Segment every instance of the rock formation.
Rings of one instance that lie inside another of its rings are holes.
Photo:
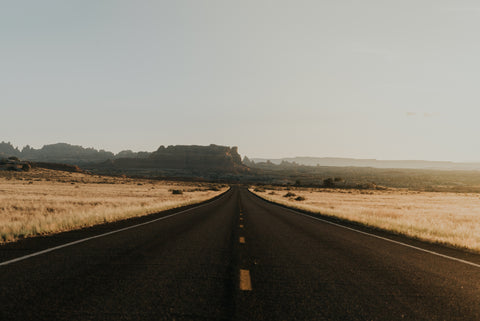
[[[245,166],[242,163],[237,147],[218,146],[213,144],[208,146],[185,145],[169,146],[168,147],[160,146],[156,151],[152,153],[146,158],[121,158],[113,160],[109,162],[113,167],[126,169],[131,168],[154,168],[166,170],[206,171],[227,172],[239,172],[245,170]]]
[[[76,165],[86,168],[112,174],[126,173],[134,175],[158,175],[212,177],[216,178],[248,172],[249,168],[242,163],[237,147],[232,147],[215,145],[203,146],[192,145],[160,146],[155,152],[135,152],[128,150],[115,154],[107,151],[61,143],[46,145],[39,149],[34,149],[27,145],[21,151],[10,144],[1,142],[0,147],[0,157],[6,158],[12,156],[18,157],[36,164],[57,163]]]

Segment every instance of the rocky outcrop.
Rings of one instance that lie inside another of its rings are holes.
[[[15,171],[28,171],[32,168],[29,162],[21,161],[18,157],[12,156],[11,157],[0,159],[0,170]]]
[[[213,144],[208,146],[186,145],[169,146],[167,147],[161,146],[154,152],[144,159],[136,158],[121,158],[112,160],[104,164],[119,168],[155,168],[165,170],[205,171],[226,172],[243,172],[246,168],[242,163],[237,147],[218,146]]]
[[[148,158],[148,156],[152,153],[146,152],[134,152],[130,150],[123,150],[114,156],[114,158],[118,159],[119,158]]]
[[[102,150],[97,150],[93,148],[85,148],[81,146],[66,144],[68,143],[61,143],[46,145],[39,149],[32,148],[28,145],[24,147],[21,151],[10,143],[2,142],[0,144],[0,157],[6,158],[13,156],[26,160],[31,161],[61,163],[73,164],[98,163],[113,158],[114,153]]]
[[[6,142],[2,141],[1,143],[0,141],[0,157],[4,157],[5,158],[13,156],[20,157],[21,155],[21,151],[17,148],[13,146],[10,142]]]
[[[114,157],[113,153],[102,150],[97,150],[93,148],[85,148],[81,146],[67,144],[65,143],[59,143],[55,144],[45,145],[40,149],[34,149],[28,146],[23,148],[21,154],[22,158],[34,161],[45,162],[51,162],[73,164],[78,164],[96,162],[101,162]]]
[[[76,165],[64,164],[56,163],[36,162],[30,162],[31,168],[41,168],[54,170],[70,172],[84,173],[86,172]]]
[[[169,168],[206,169],[231,170],[242,166],[241,158],[236,147],[230,147],[214,145],[206,146],[185,146],[179,145],[177,146],[170,146],[166,148],[162,146],[156,151],[151,154],[149,158],[154,161],[155,164],[161,167]]]
[[[35,162],[26,161],[20,160],[18,157],[12,156],[11,157],[5,158],[0,159],[0,171],[19,171],[17,172],[25,171],[29,171],[33,168],[40,168],[71,172],[75,172],[84,173],[82,169],[75,165],[63,164],[57,163]]]

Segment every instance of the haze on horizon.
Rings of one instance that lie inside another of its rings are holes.
[[[477,86],[480,81],[480,43],[476,41],[480,23],[480,4],[473,1],[428,0],[424,1],[266,1],[262,0],[234,2],[218,1],[134,1],[110,0],[100,1],[26,0],[0,3],[0,112],[0,139],[21,147],[28,144],[36,148],[46,144],[62,142],[116,152],[127,149],[153,151],[160,145],[192,144],[203,145],[214,144],[238,146],[241,155],[271,158],[299,156],[466,161],[480,161],[479,125],[480,103]]]

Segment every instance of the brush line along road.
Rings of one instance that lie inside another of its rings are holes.
[[[182,211],[155,214],[151,216],[53,236],[25,240],[0,247],[0,295],[0,320],[480,320],[480,256],[387,235],[381,237],[393,238],[395,242],[318,220],[269,203],[241,188],[234,187],[216,200]]]

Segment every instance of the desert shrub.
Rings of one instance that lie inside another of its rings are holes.
[[[330,178],[327,178],[323,180],[323,186],[326,187],[333,187],[335,186],[334,179]]]
[[[376,189],[376,184],[371,182],[367,183],[357,184],[356,187],[358,189]]]
[[[175,189],[173,191],[172,189],[172,194],[176,195],[180,195],[184,193],[182,192],[184,191]]]
[[[264,189],[260,187],[257,187],[253,190],[256,192],[265,192],[265,189]]]
[[[273,191],[272,191],[268,194],[271,195],[275,195],[277,194]]]
[[[305,199],[306,198],[302,196],[298,196],[298,197],[294,199],[297,201],[304,201]]]
[[[296,194],[292,192],[290,192],[286,193],[283,197],[292,197],[296,196]]]

